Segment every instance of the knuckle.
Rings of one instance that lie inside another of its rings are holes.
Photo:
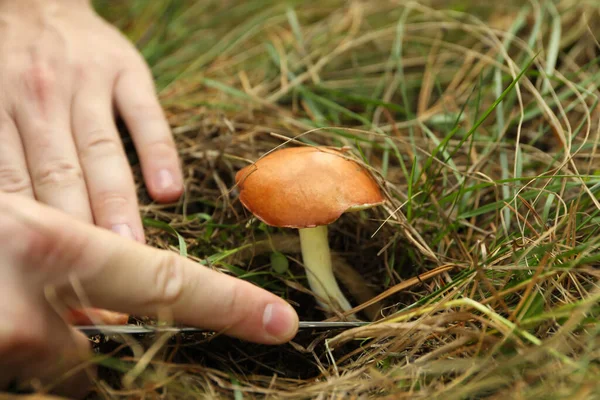
[[[48,162],[37,168],[33,174],[33,180],[35,185],[42,186],[61,186],[59,187],[69,186],[81,182],[83,179],[83,174],[80,167],[74,163],[66,160],[55,160],[57,161]]]
[[[130,108],[131,113],[141,119],[153,121],[158,120],[162,121],[163,117],[162,110],[159,105],[151,102],[138,102],[132,104]]]
[[[122,146],[120,141],[115,136],[110,134],[110,132],[104,129],[96,129],[82,135],[83,139],[81,146],[80,154],[82,158],[93,157],[101,157],[107,155],[111,155],[122,152]]]
[[[103,209],[114,210],[121,210],[126,209],[131,200],[125,195],[121,193],[115,192],[107,192],[101,193],[97,196],[98,207]]]
[[[0,190],[9,193],[24,193],[29,192],[30,188],[30,184],[29,175],[24,171],[18,168],[10,166],[6,166],[0,165]]]
[[[154,277],[152,295],[150,302],[164,306],[172,306],[178,302],[181,298],[185,289],[186,282],[183,263],[184,259],[169,251],[164,251],[158,260],[154,272]]]
[[[148,143],[146,147],[148,154],[155,155],[158,157],[164,155],[170,154],[176,151],[175,145],[171,138],[165,138],[157,140]]]
[[[84,81],[88,79],[89,78],[88,73],[88,69],[85,65],[78,63],[80,64],[75,64],[73,67],[73,72],[76,79],[76,80],[80,81]]]
[[[48,63],[36,62],[23,72],[23,80],[29,93],[40,102],[44,102],[48,101],[50,95],[54,89],[56,84],[57,76],[55,69]]]
[[[92,207],[96,218],[97,223],[110,225],[130,219],[134,212],[136,203],[135,196],[118,190],[109,190],[96,193],[91,196]]]

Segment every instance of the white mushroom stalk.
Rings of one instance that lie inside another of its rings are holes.
[[[342,292],[337,282],[333,272],[329,243],[328,242],[328,225],[323,225],[312,228],[303,228],[299,230],[302,255],[304,266],[307,271],[307,278],[310,288],[316,296],[318,304],[326,310],[329,310],[338,308],[345,312],[353,308]]]

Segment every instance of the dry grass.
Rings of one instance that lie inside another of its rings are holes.
[[[543,1],[495,3],[462,0],[406,2],[398,0],[364,1],[160,1],[133,0],[120,2],[96,1],[99,10],[134,40],[152,65],[161,98],[177,138],[186,176],[186,194],[176,205],[153,205],[140,186],[140,196],[150,245],[180,251],[200,263],[250,281],[290,300],[304,320],[324,319],[307,289],[295,233],[259,225],[240,205],[233,182],[234,172],[277,146],[321,144],[350,147],[352,156],[372,169],[389,199],[385,207],[341,217],[329,230],[338,268],[351,268],[361,275],[360,288],[378,301],[363,303],[364,318],[378,311],[376,324],[344,331],[302,331],[292,344],[274,347],[254,345],[212,334],[170,338],[138,338],[138,348],[99,340],[101,375],[93,398],[232,398],[236,399],[443,398],[587,399],[599,396],[600,337],[598,324],[600,215],[599,107],[600,8],[595,1]],[[275,248],[290,259],[290,271],[280,275],[270,269],[270,254]]]

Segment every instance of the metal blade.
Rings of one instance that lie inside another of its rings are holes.
[[[209,332],[209,330],[200,328],[190,327],[157,326],[143,325],[136,325],[131,324],[127,325],[87,325],[73,326],[86,335],[111,334],[132,334],[155,333],[163,333],[167,332],[176,333],[190,333]],[[359,321],[337,321],[333,322],[317,321],[299,321],[299,329],[315,328],[315,329],[338,328],[346,328],[363,326],[369,324],[369,322]]]

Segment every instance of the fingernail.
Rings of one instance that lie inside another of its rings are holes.
[[[158,184],[158,189],[161,190],[165,190],[171,187],[174,183],[174,181],[173,174],[169,171],[165,169],[163,169],[158,172],[158,176],[157,180]]]
[[[290,340],[296,332],[298,328],[298,317],[294,309],[287,303],[273,303],[267,305],[264,310],[263,317],[263,326],[269,335],[279,340]]]
[[[112,226],[111,230],[119,235],[130,239],[135,240],[135,238],[131,229],[127,224],[117,224]]]

